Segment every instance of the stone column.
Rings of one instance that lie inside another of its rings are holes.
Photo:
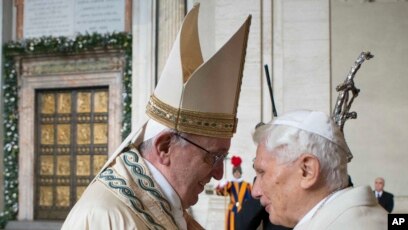
[[[19,39],[23,38],[23,31],[24,7],[24,0],[15,0],[16,14],[16,35],[17,39]]]
[[[177,35],[185,15],[185,7],[184,0],[176,0],[172,1],[158,1],[157,9],[158,14],[157,21],[158,28],[157,41],[157,78],[160,77],[161,71],[165,64],[169,54]]]
[[[133,7],[132,26],[133,46],[132,81],[132,125],[133,129],[136,129],[145,116],[145,107],[150,96],[155,86],[155,54],[156,46],[155,48],[156,38],[156,1],[144,1],[134,0],[132,5]]]

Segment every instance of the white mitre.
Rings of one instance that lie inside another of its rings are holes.
[[[154,92],[151,96],[146,108],[146,113],[149,119],[141,123],[138,129],[130,134],[113,154],[103,168],[104,168],[131,143],[136,147],[142,142],[153,137],[166,128],[171,128],[181,132],[211,137],[224,138],[231,138],[236,131],[237,123],[237,109],[241,86],[249,30],[251,19],[251,14],[232,36],[211,58],[204,62],[200,46],[198,30],[198,20],[199,4],[196,4],[190,12],[185,17]]]
[[[250,16],[224,46],[219,49],[209,60],[203,62],[199,41],[197,23],[199,6],[197,4],[186,17],[161,75],[160,80],[147,106],[147,114],[150,118],[167,127],[172,128],[178,131],[210,137],[231,138],[236,131],[237,121],[236,117],[246,50],[250,21]]]

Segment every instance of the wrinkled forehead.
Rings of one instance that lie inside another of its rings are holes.
[[[284,146],[281,146],[271,150],[269,150],[265,143],[260,143],[257,148],[255,160],[254,158],[254,166],[255,170],[264,167],[265,165],[269,165],[272,162],[277,160],[276,155],[277,152],[284,148]]]

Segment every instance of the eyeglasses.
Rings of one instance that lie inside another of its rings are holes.
[[[183,136],[179,133],[175,133],[176,136],[191,144],[204,151],[207,153],[205,158],[207,163],[211,165],[213,167],[219,162],[220,162],[225,159],[228,154],[227,152],[226,154],[220,153],[213,153],[201,146]]]

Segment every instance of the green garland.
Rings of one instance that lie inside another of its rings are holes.
[[[3,88],[4,94],[4,191],[4,211],[0,213],[0,228],[3,229],[9,220],[15,219],[18,211],[18,158],[19,150],[18,141],[19,137],[18,130],[18,97],[17,74],[13,57],[17,55],[56,54],[76,54],[99,49],[119,49],[124,51],[126,60],[125,69],[123,73],[123,80],[124,91],[122,99],[124,108],[123,113],[122,129],[121,130],[123,139],[130,133],[131,125],[131,96],[132,54],[132,38],[131,34],[125,33],[115,33],[102,35],[94,33],[92,34],[80,35],[74,38],[60,37],[46,37],[29,39],[5,44],[3,48],[4,56],[4,74],[3,78],[4,82]]]

